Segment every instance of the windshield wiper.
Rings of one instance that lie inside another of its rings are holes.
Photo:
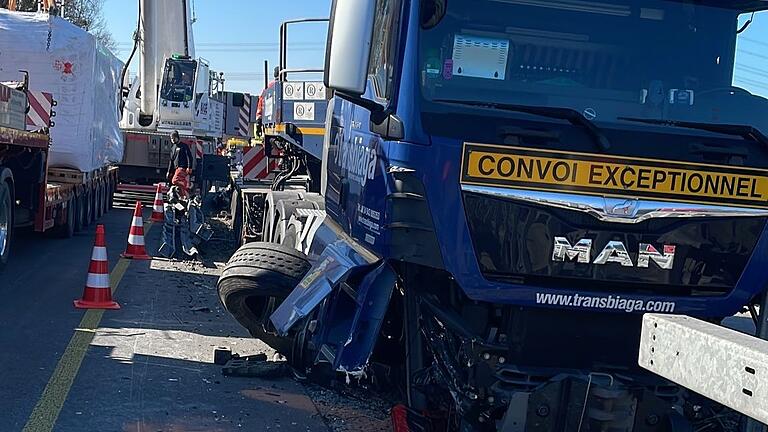
[[[657,119],[651,119],[627,117],[620,117],[617,119],[632,122],[659,125],[663,125],[684,128],[700,130],[728,135],[739,136],[746,140],[750,140],[768,148],[768,138],[761,131],[750,125],[744,125],[724,124],[697,122]]]
[[[588,119],[583,114],[577,110],[569,108],[525,105],[478,101],[449,99],[435,99],[434,102],[475,106],[508,111],[525,113],[550,118],[565,120],[576,126],[580,127],[588,131],[594,141],[603,152],[611,148],[610,142],[604,134]]]

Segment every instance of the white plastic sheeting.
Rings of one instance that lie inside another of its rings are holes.
[[[55,126],[51,130],[52,141],[49,166],[73,168],[86,172],[123,160],[123,139],[119,126],[118,104],[120,75],[123,65],[113,54],[101,46],[92,35],[61,18],[44,14],[10,12],[0,9],[0,81],[20,81],[23,76],[18,70],[27,70],[30,76],[30,90],[51,92],[58,104],[55,108]]]

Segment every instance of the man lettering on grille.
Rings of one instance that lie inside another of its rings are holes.
[[[192,172],[193,157],[189,146],[181,142],[178,131],[173,131],[171,135],[171,141],[174,145],[171,154],[169,166],[167,174],[167,178],[170,184],[176,186],[180,189],[182,196],[187,196],[189,187],[189,177]]]

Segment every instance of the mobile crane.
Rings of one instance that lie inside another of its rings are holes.
[[[127,64],[130,63],[137,51],[139,55],[139,73],[125,91],[121,107],[121,127],[125,132],[126,149],[121,171],[122,179],[128,182],[145,183],[163,180],[171,148],[169,136],[172,131],[178,130],[184,142],[191,146],[194,154],[213,154],[217,139],[222,138],[223,102],[213,99],[213,91],[217,86],[218,76],[210,70],[208,62],[201,58],[195,58],[191,8],[188,0],[155,1],[139,0],[139,23],[135,38],[135,45]]]
[[[259,215],[260,239],[240,247],[223,271],[218,287],[223,304],[250,332],[285,353],[299,374],[334,371],[362,379],[386,364],[389,378],[400,384],[415,424],[439,417],[442,431],[728,431],[750,426],[739,412],[765,424],[768,400],[765,396],[765,340],[734,338],[708,327],[746,308],[763,324],[768,307],[756,308],[768,285],[768,100],[733,83],[738,50],[750,16],[768,8],[764,1],[706,2],[675,1],[403,0],[335,0],[332,7],[325,72],[329,100],[320,149],[298,142],[299,126],[277,124],[289,136],[275,139],[284,153],[280,174],[260,206],[251,206],[243,216]],[[285,109],[285,82],[279,78],[271,104]]]

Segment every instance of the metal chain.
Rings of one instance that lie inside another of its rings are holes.
[[[49,52],[50,52],[51,43],[52,39],[52,25],[50,21],[50,17],[49,16],[48,30],[46,46],[46,51]]]

